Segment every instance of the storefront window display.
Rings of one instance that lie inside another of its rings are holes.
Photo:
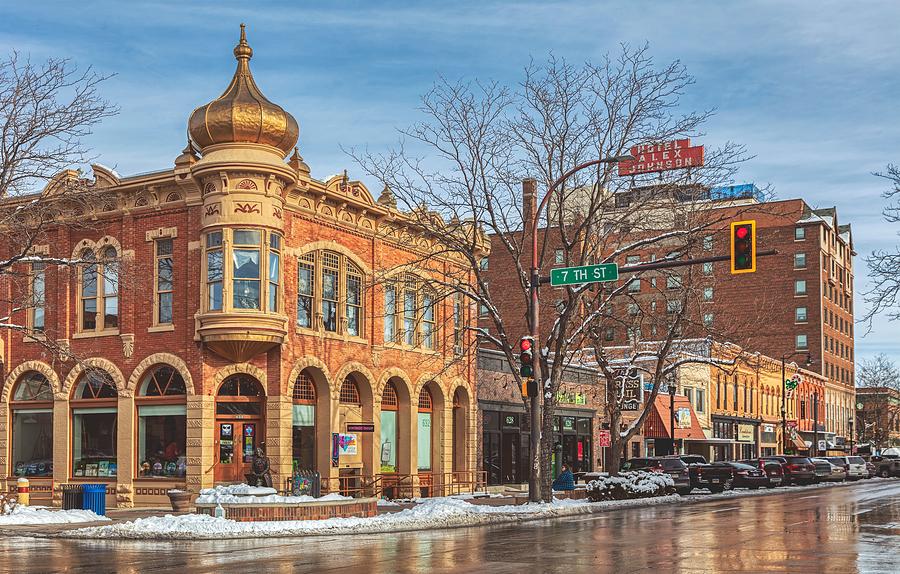
[[[117,477],[117,472],[117,409],[116,402],[117,392],[108,374],[99,370],[89,370],[82,375],[76,387],[71,401],[72,413],[72,472],[74,477]]]
[[[142,382],[137,399],[138,431],[138,476],[142,478],[183,478],[186,474],[186,391],[184,379],[177,370],[167,365],[161,365],[150,370]]]
[[[21,378],[14,392],[11,406],[12,424],[12,458],[14,475],[36,477],[52,476],[53,469],[52,460],[52,390],[48,381],[42,374],[35,372],[28,372]]]
[[[295,381],[293,392],[292,419],[292,471],[312,469],[316,468],[315,460],[315,427],[316,393],[312,378],[306,372],[302,372]]]

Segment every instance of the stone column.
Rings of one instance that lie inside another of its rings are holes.
[[[292,401],[283,396],[271,396],[266,399],[266,419],[265,452],[270,461],[270,469],[273,481],[273,486],[280,491],[285,487],[285,480],[291,475],[292,469]]]
[[[68,482],[70,470],[71,445],[70,434],[70,419],[69,404],[64,395],[56,397],[53,404],[53,480],[52,506],[57,507],[62,507],[62,495],[60,485]]]
[[[192,492],[198,492],[203,488],[213,487],[214,480],[213,467],[214,463],[215,411],[215,401],[214,397],[203,395],[194,395],[187,398],[187,431],[186,442],[187,466],[186,488]]]
[[[116,446],[117,472],[115,491],[116,508],[131,508],[134,504],[134,469],[135,407],[132,396],[119,396],[117,403],[117,442]]]

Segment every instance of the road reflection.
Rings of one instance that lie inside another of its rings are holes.
[[[7,538],[0,541],[0,572],[108,572],[135,573],[152,571],[253,573],[336,572],[397,573],[488,572],[492,574],[532,572],[590,573],[605,572],[841,572],[900,572],[897,536],[900,532],[900,481],[884,480],[816,490],[790,490],[774,495],[614,511],[597,515],[505,526],[376,535],[309,537],[298,539],[200,541],[196,542],[74,541],[51,539]]]

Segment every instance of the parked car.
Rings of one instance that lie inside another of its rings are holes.
[[[748,488],[755,490],[768,483],[768,478],[763,470],[757,467],[733,461],[722,461],[713,463],[710,467],[723,469],[727,468],[731,474],[730,479],[722,486],[726,490],[730,490],[734,488]]]
[[[783,455],[779,456],[773,456],[761,457],[767,460],[772,460],[780,463],[783,471],[783,485],[800,484],[813,484],[816,480],[815,471],[815,467],[808,457],[789,455]]]
[[[900,458],[896,458],[891,456],[871,456],[870,461],[876,468],[876,475],[883,478],[894,477],[900,477]]]
[[[847,473],[843,466],[832,463],[824,458],[810,458],[815,467],[816,480],[819,482],[828,482],[826,481],[840,482],[846,479]]]
[[[853,481],[868,477],[868,473],[865,462],[860,456],[834,456],[832,457],[824,457],[831,463],[843,467],[847,474],[846,478]]]
[[[877,470],[876,466],[870,461],[865,461],[866,468],[868,475],[864,478],[873,478],[876,476]]]
[[[762,469],[766,475],[768,480],[765,486],[768,488],[774,488],[782,485],[784,481],[784,474],[781,463],[763,458],[757,458],[755,459],[748,459],[739,461],[739,462]]]
[[[709,464],[703,455],[681,455],[681,459],[688,467],[692,488],[704,488],[708,489],[712,492],[720,492],[725,489],[726,482],[732,479],[732,473],[730,468],[715,467]]]
[[[690,493],[692,489],[688,465],[683,462],[678,456],[647,457],[630,459],[622,463],[621,470],[626,471],[643,470],[651,472],[665,473],[672,477],[675,482],[676,492],[681,495],[686,495]]]

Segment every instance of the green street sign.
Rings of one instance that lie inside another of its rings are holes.
[[[598,282],[608,282],[617,280],[619,278],[618,265],[614,263],[551,269],[550,276],[550,284],[554,287],[558,286],[582,284]]]

